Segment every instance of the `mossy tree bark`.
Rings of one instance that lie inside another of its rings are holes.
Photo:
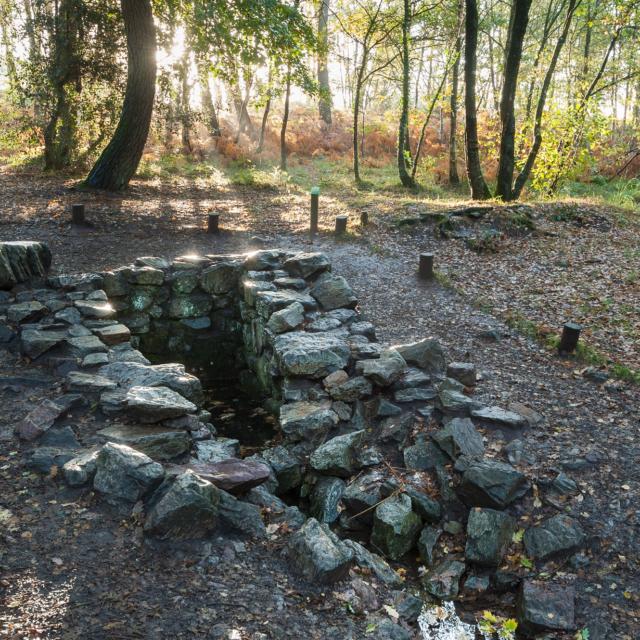
[[[85,184],[94,188],[118,191],[126,188],[138,167],[147,140],[153,108],[156,76],[156,35],[150,0],[120,0],[127,42],[128,70],[126,90],[119,123],[110,142],[97,161],[86,179]]]
[[[402,83],[401,110],[399,126],[397,149],[397,160],[399,176],[402,185],[410,188],[415,187],[415,182],[412,176],[409,172],[407,155],[411,152],[408,141],[409,109],[409,88],[410,70],[409,41],[411,25],[411,11],[410,0],[404,0],[403,7],[402,38],[402,68],[403,72]]]
[[[328,58],[328,24],[329,18],[330,0],[321,0],[318,18],[318,42],[319,46],[317,76],[320,91],[319,104],[319,114],[321,118],[327,125],[331,125],[332,121],[332,101],[329,81]]]

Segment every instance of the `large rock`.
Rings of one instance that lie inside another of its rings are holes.
[[[52,258],[50,250],[45,243],[33,241],[11,241],[7,242],[0,242],[0,289],[9,289],[19,283],[28,281],[33,278],[41,278],[45,276],[51,264]]]
[[[118,386],[114,381],[103,376],[90,374],[77,371],[72,371],[67,376],[66,381],[66,385],[69,390],[84,393],[100,393],[114,389]]]
[[[554,557],[572,554],[584,545],[586,536],[582,527],[578,521],[564,514],[558,514],[546,520],[537,526],[527,529],[524,535],[525,548],[529,557],[540,560],[544,560]]]
[[[99,451],[97,449],[84,452],[78,456],[68,461],[64,464],[62,469],[65,480],[69,486],[76,487],[85,485],[92,481],[95,475],[97,467],[97,460]]]
[[[42,318],[47,314],[48,310],[46,306],[35,300],[10,305],[7,311],[7,317],[10,322],[15,324],[36,322]]]
[[[507,463],[487,459],[473,462],[464,473],[458,492],[463,501],[470,506],[478,506],[499,509],[503,509],[515,500],[523,496],[529,490],[529,485],[524,475]]]
[[[388,498],[375,509],[374,522],[371,538],[371,544],[392,559],[397,560],[410,550],[414,546],[422,526],[419,516],[413,512],[411,498],[404,493],[397,496]]]
[[[309,518],[300,530],[292,535],[289,542],[289,553],[292,567],[309,581],[324,584],[329,584],[346,577],[353,561],[354,552],[331,531],[327,525],[323,525],[313,518]]]
[[[246,459],[229,458],[218,462],[210,463],[204,463],[192,462],[185,466],[175,467],[179,469],[190,470],[219,488],[232,494],[242,494],[267,481],[270,476],[270,468],[266,465],[254,460]]]
[[[455,379],[462,383],[466,387],[470,387],[475,385],[477,376],[475,364],[464,362],[453,362],[448,365],[446,372],[446,375],[451,378]]]
[[[323,273],[316,281],[311,290],[311,294],[321,305],[323,309],[328,310],[336,309],[345,307],[348,308],[355,307],[357,303],[357,299],[353,291],[344,278],[328,273]]]
[[[378,555],[371,552],[357,542],[346,538],[343,543],[354,552],[355,563],[362,568],[371,571],[380,581],[388,586],[399,588],[405,583],[398,573],[396,573],[384,559]]]
[[[282,374],[286,376],[299,377],[322,378],[339,369],[343,369],[349,363],[350,350],[345,341],[337,336],[326,333],[310,333],[299,331],[301,332],[291,332],[280,335],[274,340],[274,353]]]
[[[25,329],[20,336],[21,351],[30,359],[34,360],[61,343],[68,338],[68,332],[65,330]]]
[[[238,285],[241,268],[240,262],[220,262],[204,269],[200,277],[200,286],[206,291],[218,295],[227,293],[235,290]]]
[[[363,376],[357,376],[352,378],[348,378],[347,374],[341,371],[345,376],[346,379],[337,384],[331,384],[327,385],[325,380],[325,385],[330,396],[335,400],[346,402],[353,402],[367,396],[371,395],[372,391],[372,385],[370,381]]]
[[[105,495],[107,499],[113,502],[119,502],[134,503],[148,493],[160,483],[165,475],[162,465],[154,461],[144,454],[124,445],[108,443],[99,452],[96,464],[96,472],[94,480],[94,488]]]
[[[220,489],[219,513],[221,524],[225,527],[255,538],[265,538],[267,534],[266,528],[262,519],[261,510],[257,505],[239,500],[230,494]]]
[[[155,460],[169,460],[187,452],[190,448],[192,440],[188,433],[183,430],[171,430],[163,427],[131,425],[114,425],[96,432],[108,441],[126,445],[143,453]]]
[[[499,566],[511,541],[512,535],[515,528],[515,520],[508,514],[490,509],[475,508],[471,510],[467,525],[467,538],[465,556],[468,561],[483,566]]]
[[[299,486],[302,482],[302,478],[303,468],[301,462],[283,446],[278,446],[273,448],[261,451],[261,456],[272,468],[278,484],[276,493],[283,494]]]
[[[160,386],[156,387],[134,386],[127,390],[126,397],[126,413],[144,422],[152,423],[171,418],[175,418],[190,413],[194,413],[197,409],[196,405],[189,401],[179,394],[167,387]]]
[[[436,565],[424,576],[422,581],[426,591],[431,595],[440,599],[448,599],[455,598],[458,594],[460,580],[465,571],[465,564],[457,560],[448,558],[443,560]]]
[[[308,294],[291,290],[266,291],[264,290],[258,292],[255,297],[256,299],[256,310],[259,315],[266,320],[275,312],[285,308],[294,303],[298,303],[302,305],[305,310],[309,311],[315,309],[317,305],[314,299]]]
[[[373,521],[374,507],[383,500],[382,487],[385,475],[378,471],[372,471],[365,474],[359,475],[349,483],[344,492],[343,497],[343,502],[350,517],[349,519],[353,524],[364,523],[369,526]]]
[[[407,363],[414,364],[430,373],[433,376],[439,377],[443,375],[446,369],[446,363],[443,349],[438,341],[431,339],[425,339],[411,344],[399,345],[394,347],[403,357]]]
[[[346,477],[352,475],[357,466],[355,450],[364,437],[364,430],[354,432],[336,437],[329,440],[315,450],[310,457],[310,464],[315,470],[325,474]]]
[[[280,412],[280,425],[283,432],[290,440],[316,441],[324,436],[330,428],[338,424],[338,415],[332,410],[330,402],[313,402],[301,401],[282,405]]]
[[[313,488],[310,495],[310,514],[323,523],[330,524],[334,522],[338,519],[339,515],[338,507],[346,486],[344,481],[339,478],[331,477],[321,477],[316,483]]]
[[[312,253],[299,253],[288,259],[284,262],[283,268],[292,276],[307,278],[321,272],[330,270],[331,265],[326,255],[318,252]]]
[[[516,413],[495,406],[493,407],[485,407],[472,410],[471,415],[485,422],[501,427],[506,427],[516,429],[525,427],[528,423],[526,418]]]
[[[439,390],[437,398],[437,406],[445,415],[463,417],[468,417],[475,410],[481,408],[481,403],[469,397],[459,390],[446,388]]]
[[[454,460],[461,455],[473,457],[481,457],[484,453],[484,446],[482,437],[475,428],[471,420],[467,419],[456,418],[449,421],[445,427],[432,435],[433,439],[444,452]]]
[[[519,628],[527,637],[531,637],[546,630],[563,631],[571,631],[575,629],[575,590],[573,586],[565,586],[548,582],[525,580],[522,584],[519,594],[517,605],[517,617],[519,624]]]
[[[195,447],[196,460],[200,463],[216,463],[225,460],[237,457],[239,453],[239,441],[231,438],[216,438],[209,440],[196,442]]]
[[[388,386],[394,383],[399,378],[406,367],[406,363],[402,356],[394,349],[390,349],[383,352],[378,359],[365,360],[359,363],[364,376],[380,386]]]
[[[148,507],[144,530],[147,535],[163,539],[195,539],[204,537],[216,527],[218,520],[218,507],[220,500],[220,492],[215,486],[189,470],[179,475],[167,478],[153,495]]]
[[[269,319],[267,327],[276,334],[278,334],[298,328],[304,322],[304,308],[299,302],[295,302],[285,308],[273,313]]]
[[[184,365],[175,363],[155,365],[147,365],[133,361],[117,361],[101,367],[98,373],[118,383],[121,387],[128,388],[136,386],[150,387],[163,386],[169,388],[195,403],[199,403],[202,399],[202,388],[200,380],[196,376],[186,373]]]
[[[443,532],[439,529],[429,526],[425,526],[421,532],[417,544],[418,551],[423,562],[428,567],[434,565],[434,553],[435,547],[439,539]]]

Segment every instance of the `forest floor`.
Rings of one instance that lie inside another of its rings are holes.
[[[531,205],[510,215],[499,209],[453,226],[461,239],[443,239],[434,233],[441,212],[469,204],[460,200],[438,201],[394,191],[329,190],[321,196],[321,233],[311,246],[308,236],[308,195],[295,187],[245,186],[200,177],[138,180],[125,195],[107,195],[74,191],[71,182],[4,171],[0,176],[0,240],[31,239],[49,242],[57,272],[96,271],[128,263],[138,256],[247,251],[252,236],[260,236],[271,246],[324,250],[357,292],[362,310],[377,326],[379,339],[394,344],[433,335],[444,344],[450,360],[472,360],[482,375],[476,393],[479,400],[503,406],[522,402],[544,416],[543,424],[524,433],[526,473],[542,482],[554,470],[564,469],[578,484],[580,492],[559,506],[582,522],[589,535],[589,545],[579,564],[557,566],[556,575],[575,582],[578,594],[577,615],[580,628],[589,628],[592,637],[631,640],[640,636],[640,509],[640,388],[634,381],[640,368],[640,232],[637,214],[577,201]],[[18,418],[20,406],[5,393],[0,425],[6,432],[0,446],[1,495],[32,493],[19,510],[28,518],[15,532],[3,563],[14,568],[20,578],[4,578],[5,600],[0,606],[0,620],[38,627],[43,619],[27,605],[27,599],[46,609],[57,588],[74,580],[89,594],[87,566],[100,560],[100,593],[105,593],[107,610],[117,600],[119,616],[130,616],[136,624],[152,615],[155,625],[178,637],[219,637],[178,632],[175,611],[177,604],[187,617],[208,606],[206,593],[191,606],[181,593],[199,589],[188,551],[158,554],[134,545],[108,515],[98,521],[107,542],[96,544],[88,533],[52,547],[51,530],[72,526],[64,521],[68,510],[92,508],[80,502],[66,505],[51,485],[27,482],[14,460],[11,426]],[[344,628],[335,615],[338,600],[319,598],[308,602],[313,621],[301,609],[286,607],[287,615],[273,614],[274,623],[291,629],[265,637],[360,637],[363,626]],[[91,626],[91,615],[66,607],[66,631],[42,637],[138,638],[155,636],[123,626],[110,632]],[[560,359],[551,347],[556,334],[567,319],[583,323],[583,347],[578,358]],[[245,559],[238,574],[238,594],[230,602],[247,602],[246,580],[252,571],[286,571],[276,560],[262,568]],[[416,279],[417,255],[425,250],[436,253],[437,281],[426,285]],[[80,229],[69,226],[68,206],[77,201],[85,202],[92,228]],[[229,629],[246,625],[256,611],[229,607],[225,621]],[[339,240],[330,233],[336,214],[350,214],[349,233]],[[216,237],[204,233],[207,211],[220,212],[222,233]],[[534,521],[558,508],[558,504],[532,504],[529,517]],[[298,631],[306,624],[311,628],[341,627],[336,633],[316,636]],[[607,368],[612,377],[594,380],[589,365]],[[149,610],[148,586],[155,584],[152,600],[162,607]],[[365,209],[371,224],[362,229],[357,221]],[[21,546],[28,533],[44,544]],[[13,497],[6,507],[13,510],[22,499]],[[164,572],[171,572],[171,587]]]

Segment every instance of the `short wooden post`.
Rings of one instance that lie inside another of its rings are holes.
[[[319,202],[320,187],[316,186],[313,186],[310,192],[310,232],[312,235],[318,233]]]
[[[212,234],[219,234],[219,213],[208,213],[208,222],[207,233]]]
[[[577,323],[569,322],[564,324],[563,329],[558,347],[558,352],[561,354],[569,354],[574,352],[577,346],[582,328],[582,326]]]
[[[340,215],[336,216],[335,223],[335,234],[342,234],[346,233],[347,229],[348,215]]]
[[[367,211],[362,211],[360,215],[360,220],[361,226],[367,226],[369,223],[369,215]]]
[[[420,279],[427,280],[433,279],[434,275],[433,269],[434,259],[434,253],[421,253],[419,261],[419,275]]]
[[[72,221],[71,219],[72,224],[77,225],[83,225],[86,223],[85,216],[85,204],[73,204],[71,207],[71,213]]]

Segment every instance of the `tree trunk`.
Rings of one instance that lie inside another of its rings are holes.
[[[499,165],[496,189],[496,196],[506,201],[513,200],[513,180],[515,156],[515,99],[524,38],[528,24],[529,12],[532,0],[514,0],[512,17],[508,35],[503,85],[500,106],[500,115],[502,124]]]
[[[571,23],[575,12],[580,0],[569,0],[569,5],[561,34],[555,46],[549,66],[545,75],[538,100],[535,117],[533,138],[534,137],[533,143],[526,160],[524,167],[516,179],[513,191],[513,199],[518,199],[530,175],[538,155],[542,142],[542,121],[548,93],[558,60],[567,38]]]
[[[476,100],[476,78],[478,27],[478,13],[476,0],[465,0],[466,13],[465,20],[465,68],[464,72],[465,84],[465,109],[467,173],[473,199],[480,200],[491,198],[491,194],[483,176],[480,158],[478,136]]]
[[[457,165],[457,116],[458,102],[459,80],[460,60],[462,48],[462,41],[461,28],[464,17],[464,6],[462,0],[459,0],[458,7],[458,36],[455,43],[454,54],[455,57],[452,69],[451,82],[450,109],[450,126],[449,149],[449,182],[452,186],[456,186],[460,184]]]
[[[330,0],[320,0],[320,8],[318,18],[318,45],[319,49],[318,56],[317,78],[320,91],[319,104],[319,114],[321,118],[327,125],[331,125],[332,121],[332,100],[329,81],[328,60],[328,25],[330,4]]]
[[[283,172],[287,170],[287,156],[288,152],[286,144],[286,132],[288,123],[290,106],[291,78],[290,68],[288,66],[287,70],[285,96],[284,109],[280,137],[280,168]]]
[[[77,144],[77,118],[74,93],[80,86],[80,68],[77,51],[78,47],[79,9],[75,0],[62,0],[55,15],[52,38],[53,60],[48,73],[55,97],[55,103],[44,131],[44,148],[45,170],[59,170],[70,166]]]
[[[363,46],[363,54],[357,74],[354,93],[353,120],[353,163],[354,179],[358,185],[362,182],[360,174],[359,153],[359,115],[364,76],[368,59],[368,50]]]
[[[221,134],[220,125],[209,82],[209,72],[202,61],[198,59],[197,63],[202,94],[202,99],[205,116],[210,134],[215,137],[219,137]]]
[[[410,98],[409,93],[410,68],[409,47],[409,40],[411,24],[411,13],[410,0],[404,0],[403,5],[404,9],[402,27],[402,85],[401,108],[398,137],[397,150],[397,161],[399,176],[402,185],[406,187],[415,187],[415,182],[408,171],[407,160],[407,151],[409,151],[407,140],[408,135],[409,103]]]
[[[256,149],[256,153],[261,153],[263,149],[264,145],[266,131],[266,127],[271,106],[272,98],[269,94],[265,107],[262,118],[260,136],[258,145]]]
[[[191,141],[191,127],[192,119],[190,101],[191,88],[189,82],[189,67],[190,55],[189,50],[186,46],[178,66],[178,71],[180,83],[179,108],[181,129],[181,139],[183,151],[185,151],[189,154],[193,152]]]
[[[85,182],[90,187],[111,190],[121,190],[127,187],[139,164],[148,135],[152,115],[155,90],[156,68],[156,36],[150,0],[120,0],[127,42],[128,70],[126,90],[120,120],[111,140],[90,172]]]

